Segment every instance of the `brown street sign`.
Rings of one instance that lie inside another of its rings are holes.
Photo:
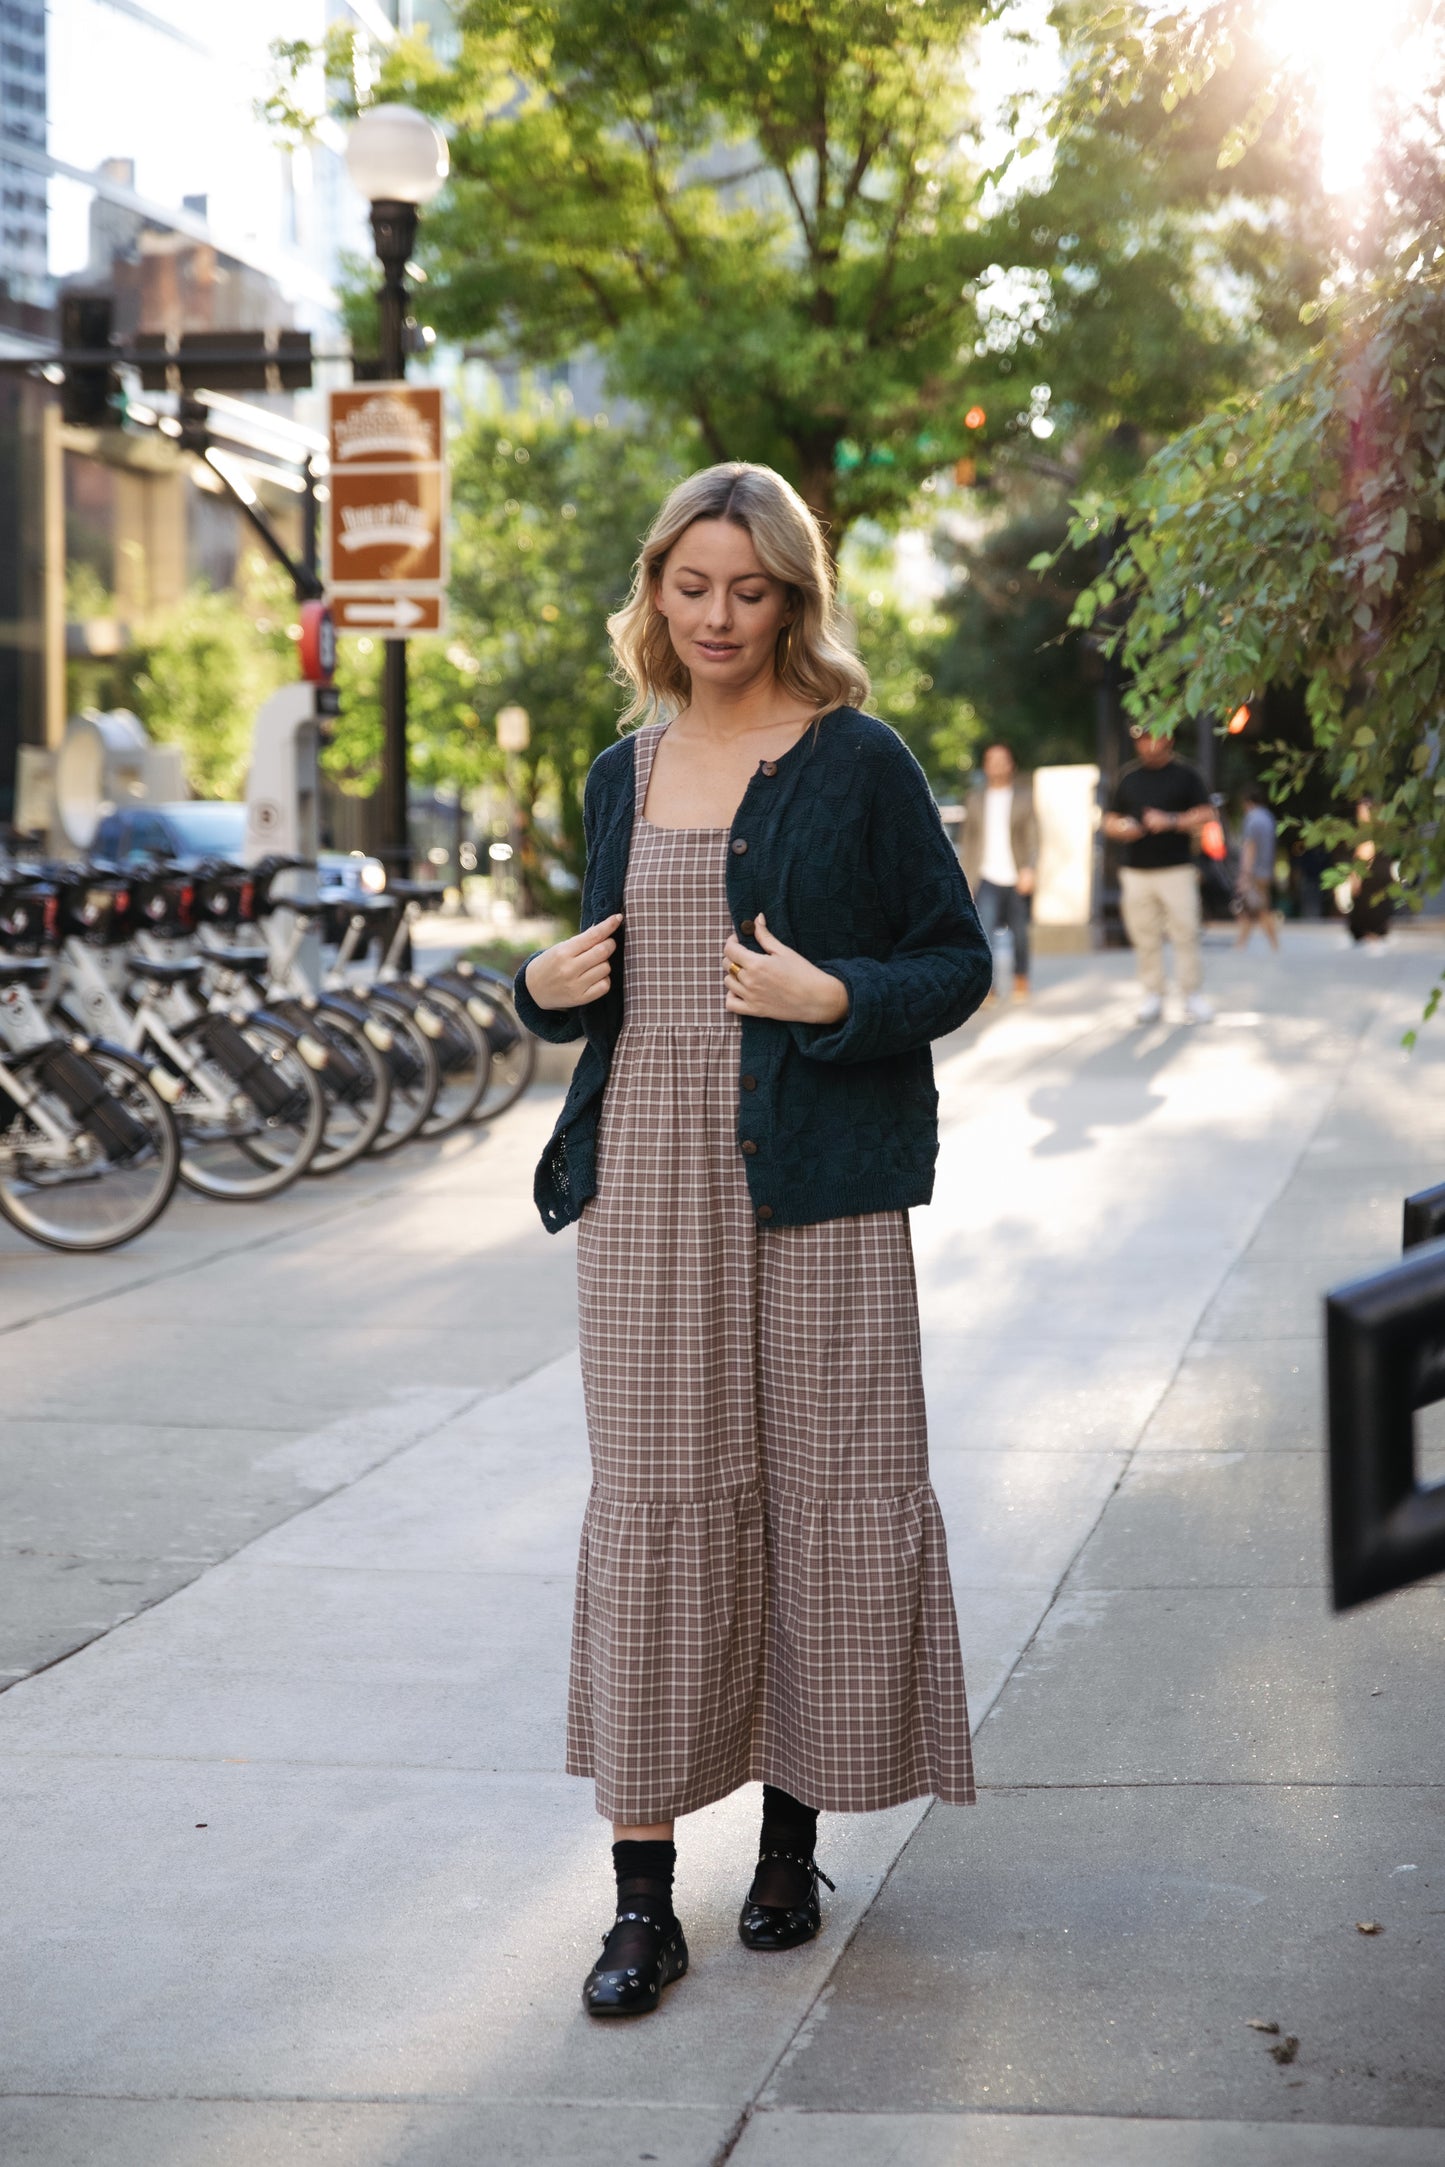
[[[445,459],[443,399],[440,388],[383,382],[334,391],[330,396],[331,463],[326,541],[327,587],[339,632],[376,631],[391,639],[441,630],[446,621],[448,474]]]
[[[390,465],[440,465],[444,462],[443,395],[439,386],[412,386],[399,382],[362,385],[330,392],[330,454],[333,471],[359,466]]]
[[[330,480],[330,556],[331,592],[339,596],[351,588],[388,583],[439,583],[445,579],[446,485],[442,469],[397,469],[333,470]]]
[[[442,633],[446,630],[445,599],[439,592],[416,594],[380,591],[374,594],[338,594],[331,603],[336,632],[350,634],[370,634],[390,638]]]

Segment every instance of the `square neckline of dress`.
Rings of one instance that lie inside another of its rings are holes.
[[[650,749],[642,800],[637,806],[635,817],[638,824],[659,834],[730,835],[741,807],[741,799],[732,821],[724,825],[666,825],[648,820],[644,809],[657,747],[672,724],[670,719],[659,731],[657,739]],[[789,759],[808,735],[819,726],[826,716],[817,716],[805,726],[798,736],[772,766],[775,773],[782,762]],[[634,736],[634,788],[636,774],[637,752],[643,732],[639,730]],[[764,764],[762,758],[749,778],[749,787]]]
[[[685,834],[726,835],[731,833],[732,821],[725,825],[706,825],[688,824],[675,826],[652,822],[645,814],[645,806],[657,747],[671,725],[670,721],[663,725],[648,752],[647,766],[641,802],[637,806],[636,819],[641,826],[663,835]],[[638,732],[634,738],[634,788],[638,756],[642,733]]]

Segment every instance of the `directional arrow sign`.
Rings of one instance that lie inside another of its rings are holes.
[[[341,594],[333,597],[331,606],[337,633],[375,631],[394,636],[442,632],[445,628],[444,599],[440,594],[396,594],[380,592],[373,595]]]
[[[438,387],[380,383],[335,390],[330,394],[331,456],[326,525],[326,583],[338,632],[375,631],[388,640],[444,631],[446,618],[448,491],[442,393]]]

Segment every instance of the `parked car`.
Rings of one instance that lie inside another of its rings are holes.
[[[91,856],[122,866],[141,864],[153,858],[183,861],[210,857],[236,860],[244,847],[246,806],[239,802],[196,800],[170,803],[121,806],[101,819],[91,846]],[[323,852],[318,855],[318,884],[321,895],[335,894],[338,900],[379,894],[386,886],[385,869],[379,859],[360,853]]]

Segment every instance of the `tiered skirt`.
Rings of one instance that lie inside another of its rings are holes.
[[[599,1813],[633,1827],[672,1819],[760,1778],[825,1811],[872,1811],[927,1793],[960,1805],[974,1798],[965,1691],[941,1517],[929,1480],[914,1274],[907,1218],[901,1211],[783,1228],[757,1226],[739,1147],[739,1037],[734,1023],[625,1026],[615,1054],[599,1135],[598,1189],[578,1229],[581,1351],[594,1480],[581,1540],[569,1702],[567,1769],[594,1779]],[[629,922],[629,970],[639,929]]]

